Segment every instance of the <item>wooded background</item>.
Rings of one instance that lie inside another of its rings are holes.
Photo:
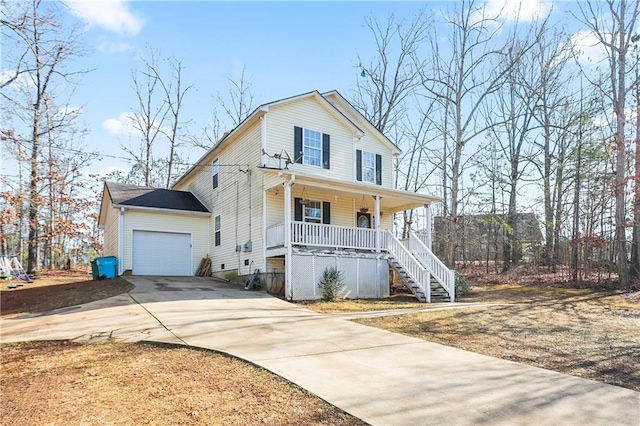
[[[636,33],[640,1],[576,1],[576,12],[564,18],[582,26],[581,36],[590,40],[599,58],[587,57],[581,49],[586,43],[547,15],[526,24],[504,27],[500,17],[513,9],[495,11],[479,0],[440,3],[436,12],[430,3],[412,19],[362,17],[370,32],[373,55],[354,58],[355,82],[346,98],[404,151],[397,159],[397,188],[440,196],[436,249],[449,266],[476,260],[506,272],[523,260],[519,214],[536,214],[543,235],[529,260],[554,271],[562,267],[577,281],[593,270],[616,270],[620,286],[627,286],[640,276],[640,254],[638,246],[640,215],[640,65],[640,35]],[[65,266],[68,258],[81,263],[102,250],[97,218],[102,179],[167,188],[189,165],[184,152],[187,148],[207,150],[255,108],[251,80],[243,68],[241,77],[228,79],[228,92],[213,94],[219,102],[199,134],[188,133],[183,110],[196,83],[183,81],[184,61],[149,46],[138,67],[130,72],[137,103],[130,116],[139,145],[121,147],[131,167],[129,172],[98,176],[87,172],[100,155],[85,148],[86,131],[79,122],[80,112],[70,107],[74,86],[91,70],[74,69],[74,59],[83,55],[86,48],[80,30],[63,26],[64,3],[33,0],[18,3],[2,1],[3,73],[0,81],[3,159],[15,165],[15,173],[1,175],[0,253],[19,255],[28,271]],[[397,232],[404,235],[425,225],[414,212],[409,210],[396,218]],[[483,248],[483,259],[465,257],[471,243]],[[476,231],[461,231],[461,223],[476,224]],[[161,146],[168,156],[157,155]]]

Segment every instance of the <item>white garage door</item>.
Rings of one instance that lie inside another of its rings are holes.
[[[157,275],[180,276],[188,276],[192,275],[191,257],[191,234],[143,231],[133,231],[132,252],[133,250],[132,271],[133,275]]]

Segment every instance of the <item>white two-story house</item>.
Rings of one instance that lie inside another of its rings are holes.
[[[431,253],[431,204],[440,200],[431,196],[394,189],[394,156],[399,155],[399,149],[337,92],[320,93],[315,91],[262,105],[225,136],[179,179],[171,190],[137,187],[106,182],[99,220],[105,231],[105,254],[119,257],[119,271],[143,275],[193,275],[204,257],[210,257],[213,274],[221,277],[234,272],[241,276],[259,270],[268,289],[290,300],[305,300],[320,298],[319,279],[326,267],[335,266],[343,273],[345,284],[344,297],[375,298],[389,295],[390,268],[394,269],[421,301],[454,300],[454,274]],[[419,208],[425,217],[427,233],[400,242],[392,232],[394,213]]]

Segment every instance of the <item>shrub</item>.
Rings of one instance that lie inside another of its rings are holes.
[[[344,287],[343,273],[339,271],[336,267],[328,267],[323,272],[318,285],[322,292],[322,299],[326,301],[332,301],[337,298]]]
[[[456,274],[455,279],[455,293],[456,297],[464,295],[469,293],[471,289],[471,283],[463,276],[459,274]]]

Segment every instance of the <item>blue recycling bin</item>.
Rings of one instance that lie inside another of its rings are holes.
[[[117,274],[117,258],[114,256],[109,256],[105,257],[99,257],[95,259],[95,263],[97,268],[98,275],[98,279],[108,279],[115,278]]]

